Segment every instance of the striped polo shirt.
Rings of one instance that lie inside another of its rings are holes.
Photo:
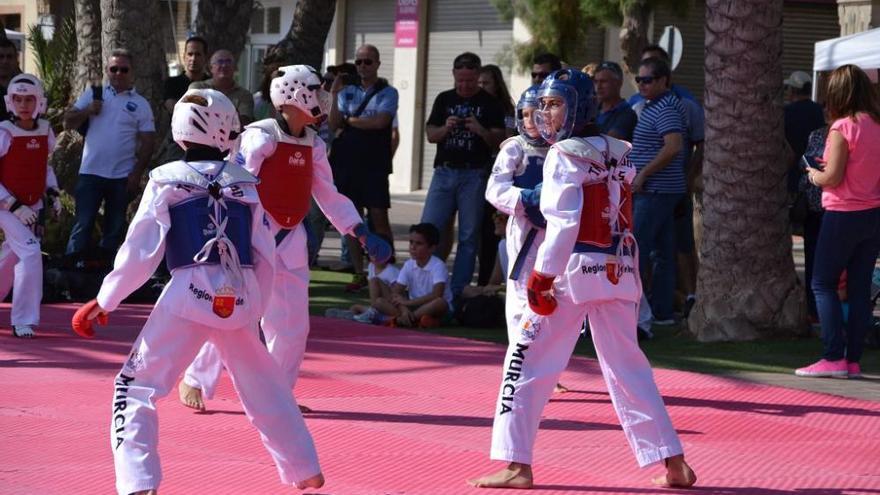
[[[649,164],[659,153],[664,145],[664,135],[671,133],[680,133],[686,142],[687,132],[684,118],[686,112],[680,100],[671,92],[667,92],[655,99],[647,102],[640,114],[633,134],[632,151],[629,156],[631,161],[639,171]],[[644,186],[644,190],[648,192],[671,193],[682,193],[686,191],[686,187],[684,169],[685,151],[683,148],[665,168],[649,177]]]

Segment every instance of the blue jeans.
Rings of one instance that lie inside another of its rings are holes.
[[[446,167],[438,167],[434,171],[422,214],[421,222],[434,224],[442,234],[455,211],[458,210],[458,242],[450,286],[454,296],[459,295],[464,287],[472,282],[479,240],[487,178],[487,172],[482,169],[453,169]]]
[[[121,244],[125,231],[125,217],[128,204],[130,200],[127,190],[127,178],[115,179],[110,179],[88,174],[80,174],[78,180],[74,195],[76,204],[75,213],[75,221],[66,249],[67,254],[82,252],[90,247],[92,233],[99,208],[104,202],[104,211],[102,229],[102,238],[98,247],[108,251],[116,251]]]
[[[848,212],[826,211],[823,216],[816,248],[812,279],[812,286],[822,329],[823,357],[828,360],[839,360],[845,358],[850,362],[859,362],[862,354],[866,332],[871,324],[872,312],[870,298],[872,273],[880,248],[880,207],[868,210]],[[849,307],[848,323],[844,324],[841,305],[837,291],[840,276],[845,268],[847,272],[847,299]]]
[[[649,302],[655,318],[659,320],[673,319],[673,299],[675,288],[676,267],[675,260],[675,225],[674,210],[676,205],[683,197],[683,193],[656,193],[648,192],[634,195],[633,209],[634,223],[634,232],[639,248],[639,264],[641,273],[647,274],[650,267],[652,251],[655,255],[652,273]]]

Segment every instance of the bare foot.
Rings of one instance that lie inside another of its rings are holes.
[[[554,393],[565,393],[569,392],[569,388],[568,388],[560,383],[557,383],[555,387],[554,388]]]
[[[201,389],[190,386],[183,380],[181,380],[178,387],[179,391],[179,396],[181,403],[188,407],[201,411],[205,411],[205,407],[201,391]]]
[[[325,480],[321,472],[316,475],[307,479],[296,483],[295,486],[299,489],[303,490],[309,488],[320,488],[325,484]]]
[[[312,409],[306,406],[302,405],[298,405],[298,407],[301,413],[305,414],[306,413],[312,413],[313,411]]]
[[[468,484],[475,487],[492,488],[506,488],[529,489],[533,487],[533,480],[532,471],[530,465],[512,462],[505,468],[499,471],[489,475],[474,479],[468,480]]]
[[[678,455],[665,459],[667,471],[666,475],[652,479],[654,485],[672,488],[688,488],[694,485],[697,480],[696,474],[685,461],[683,455]]]

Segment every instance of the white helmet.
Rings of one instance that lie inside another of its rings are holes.
[[[196,143],[219,149],[224,152],[232,149],[238,137],[240,130],[240,122],[236,108],[224,94],[214,89],[189,89],[175,105],[172,117],[171,129],[173,140],[186,150],[185,142]]]
[[[310,65],[291,65],[278,68],[279,75],[272,79],[270,87],[270,96],[273,106],[279,111],[283,105],[291,105],[318,119],[326,116],[329,110],[329,95],[322,88],[322,78]]]
[[[36,76],[26,73],[22,73],[12,78],[9,84],[7,92],[4,98],[7,110],[18,117],[13,104],[13,95],[33,95],[36,99],[36,105],[34,118],[45,113],[47,109],[47,101],[41,81]]]

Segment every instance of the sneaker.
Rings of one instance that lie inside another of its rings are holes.
[[[436,318],[429,315],[424,315],[420,317],[418,326],[421,328],[426,329],[439,327],[441,323],[439,319]]]
[[[811,377],[844,377],[848,375],[847,362],[843,359],[833,361],[822,359],[812,365],[795,370],[796,376]]]
[[[35,337],[35,333],[32,325],[13,325],[13,336],[19,338],[24,338],[29,339]]]
[[[362,323],[371,324],[375,324],[375,320],[377,319],[378,313],[374,308],[370,307],[370,308],[363,312],[353,317],[353,320]]]
[[[666,319],[657,319],[653,320],[653,324],[655,325],[662,326],[672,326],[676,324],[676,320],[673,318],[670,318]]]
[[[354,274],[351,282],[345,286],[345,291],[349,293],[353,293],[360,292],[368,286],[368,282],[366,274],[361,273],[359,274]]]
[[[848,378],[862,378],[862,374],[860,368],[859,362],[847,362],[847,374]]]
[[[687,319],[694,306],[696,302],[696,297],[688,297],[685,302],[683,306],[682,313],[682,318]]]
[[[325,311],[324,316],[330,318],[347,319],[351,320],[357,318],[352,311],[338,308],[330,308]]]
[[[650,328],[643,328],[637,326],[637,337],[638,341],[647,340],[653,339],[654,335]]]

